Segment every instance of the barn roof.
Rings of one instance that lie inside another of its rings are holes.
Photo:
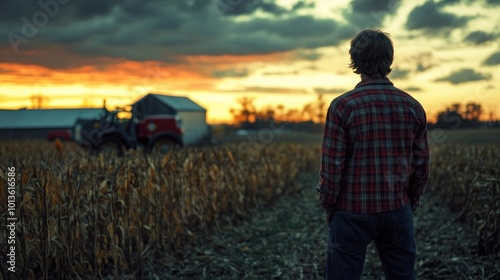
[[[166,95],[151,93],[142,98],[144,98],[150,96],[154,98],[177,111],[199,111],[206,112],[206,109],[196,103],[187,97]],[[143,99],[139,99],[136,103]]]
[[[4,110],[0,110],[0,129],[27,129],[50,128],[69,128],[73,126],[78,118],[89,119],[98,117],[104,113],[103,108],[74,108],[70,109],[34,109]]]

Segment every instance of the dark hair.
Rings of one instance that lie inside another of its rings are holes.
[[[360,74],[364,74],[370,77],[386,77],[392,70],[390,67],[393,61],[394,55],[393,45],[388,33],[385,33],[377,29],[367,29],[358,33],[351,41],[351,46],[349,52],[351,59],[349,67],[353,69],[354,73]]]

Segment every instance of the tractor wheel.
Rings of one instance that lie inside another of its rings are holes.
[[[176,150],[179,146],[176,142],[171,139],[167,138],[161,138],[154,142],[152,146],[151,152],[157,154],[167,154]]]
[[[119,139],[113,138],[104,138],[102,142],[99,146],[99,152],[102,153],[107,156],[115,156],[122,155],[123,151],[123,144]]]

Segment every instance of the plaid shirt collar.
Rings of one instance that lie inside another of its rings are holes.
[[[394,86],[394,84],[386,77],[382,77],[384,78],[368,78],[360,81],[355,87],[356,88],[372,85],[385,85]]]

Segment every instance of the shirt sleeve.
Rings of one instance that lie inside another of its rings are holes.
[[[413,171],[410,177],[409,187],[408,192],[408,196],[410,200],[412,207],[416,208],[419,204],[420,198],[429,180],[430,172],[430,154],[428,140],[427,125],[426,127],[426,120],[423,125],[418,132],[413,144],[413,154],[412,163],[411,163]]]
[[[327,214],[333,214],[337,206],[341,190],[341,183],[346,151],[346,137],[345,124],[343,119],[339,114],[339,112],[332,102],[327,113],[323,137],[321,158],[320,165],[320,178],[316,189],[319,193],[319,202],[321,206]]]

